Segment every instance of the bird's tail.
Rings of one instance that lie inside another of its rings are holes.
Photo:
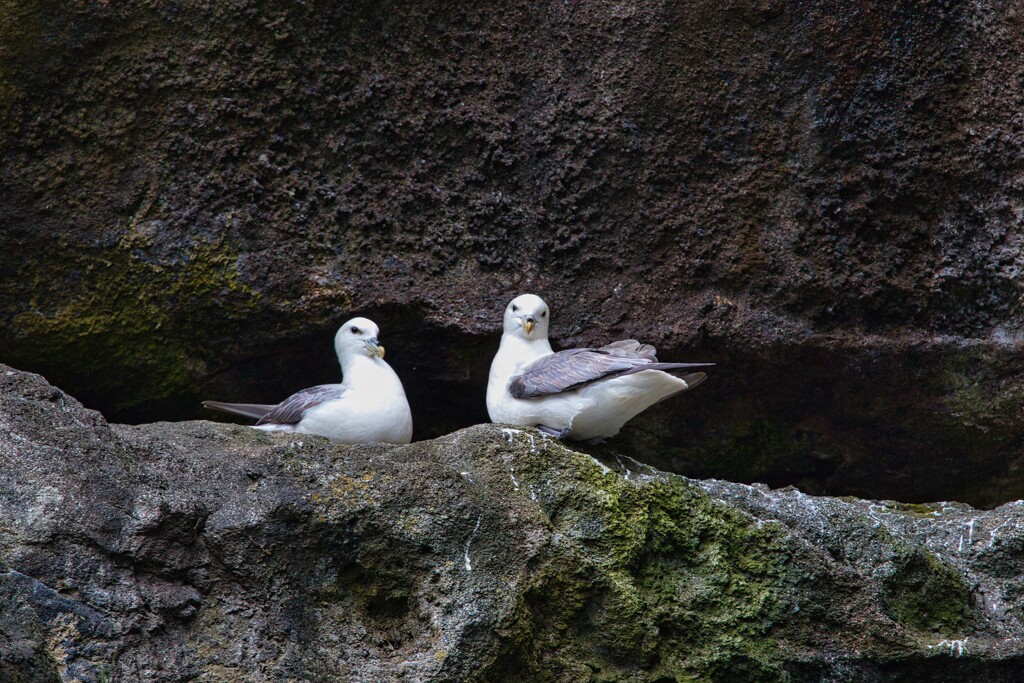
[[[671,372],[672,371],[690,368],[715,366],[715,363],[706,362],[684,363],[657,362],[644,365],[637,365],[632,372],[638,372],[646,370],[658,370]]]
[[[203,402],[203,406],[210,409],[251,418],[258,419],[263,417],[276,407],[276,405],[258,404],[228,403],[208,400]]]
[[[659,403],[673,396],[691,389],[703,383],[707,378],[707,374],[702,372],[692,373],[682,375],[673,375],[674,379],[682,380],[687,386],[678,388],[657,401]]]
[[[702,372],[692,373],[680,376],[677,377],[687,383],[687,390],[695,387],[704,382],[707,378],[707,374]]]

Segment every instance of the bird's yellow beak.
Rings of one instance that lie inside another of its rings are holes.
[[[535,322],[531,319],[523,319],[522,324],[527,334],[531,334],[535,326]]]
[[[374,338],[365,342],[366,347],[372,355],[376,356],[382,359],[384,358],[385,350],[383,346],[379,344],[378,339]]]

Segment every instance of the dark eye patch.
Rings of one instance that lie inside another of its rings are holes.
[[[546,317],[547,313],[548,312],[545,311],[541,312],[540,317]]]
[[[512,311],[514,312],[518,311],[518,306],[514,304],[512,306]]]
[[[350,331],[354,334],[359,334],[360,332],[359,328],[355,326],[350,327]]]

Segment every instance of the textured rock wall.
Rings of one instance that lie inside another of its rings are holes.
[[[607,681],[1015,681],[1022,665],[1021,558],[1024,512],[1018,503],[983,512],[958,504],[918,505],[816,498],[797,492],[666,475],[626,457],[594,459],[535,432],[484,425],[403,447],[333,445],[318,437],[295,437],[206,422],[112,425],[36,375],[0,367],[0,670],[2,683],[134,681]]]
[[[534,290],[553,304],[557,342],[590,344],[630,335],[655,343],[668,360],[716,360],[722,365],[700,392],[663,406],[622,439],[630,451],[677,471],[916,501],[957,498],[987,505],[1021,497],[1021,259],[1024,17],[1014,3],[899,2],[885,6],[843,1],[697,3],[166,2],[117,3],[36,0],[3,3],[0,21],[0,345],[3,360],[40,371],[118,420],[195,417],[200,397],[268,401],[337,375],[329,345],[332,328],[355,312],[378,319],[395,363],[409,386],[421,438],[483,420],[483,386],[502,307],[513,294]]]

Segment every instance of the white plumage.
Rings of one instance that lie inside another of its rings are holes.
[[[344,379],[340,384],[319,385],[297,392],[279,404],[244,404],[203,401],[208,408],[259,419],[254,428],[268,430],[318,434],[343,443],[385,443],[408,444],[413,436],[411,411],[401,381],[391,367],[383,360],[384,350],[377,340],[380,328],[367,318],[355,318],[343,324],[336,334],[334,343]]]
[[[578,440],[599,440],[616,435],[628,420],[658,402],[701,383],[707,376],[703,373],[692,373],[677,378],[666,371],[714,364],[708,363],[659,363],[653,347],[631,340],[620,341],[597,349],[572,349],[554,353],[548,340],[549,307],[540,297],[526,293],[514,299],[505,309],[501,344],[491,366],[487,391],[487,407],[492,422],[538,427],[562,438]]]

